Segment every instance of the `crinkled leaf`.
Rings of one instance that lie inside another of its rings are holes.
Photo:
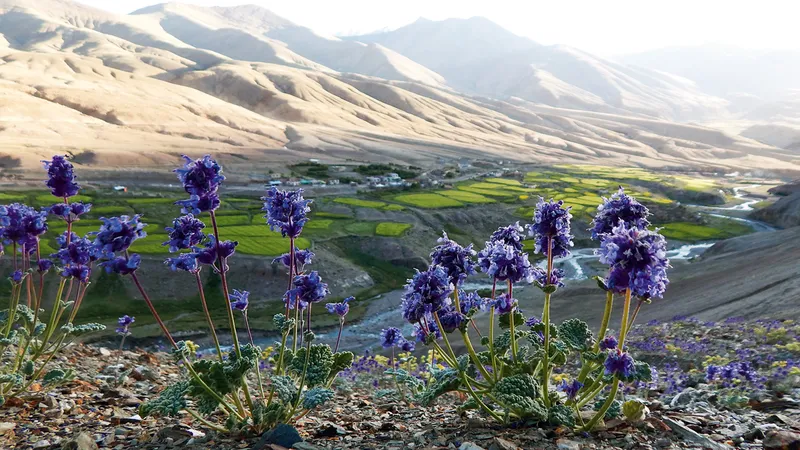
[[[326,344],[316,344],[310,346],[310,355],[306,369],[305,384],[310,388],[323,385],[327,382],[330,373],[334,363],[334,357],[330,347]],[[298,377],[302,374],[306,360],[307,349],[305,347],[298,350],[291,362],[289,367]]]
[[[310,410],[322,405],[334,397],[334,392],[329,389],[321,387],[315,387],[306,391],[303,396],[303,408]]]
[[[561,341],[562,341],[573,350],[582,351],[588,350],[593,343],[591,341],[593,335],[588,326],[585,322],[578,319],[570,319],[563,322],[559,327],[559,336]]]
[[[433,380],[429,383],[428,387],[420,396],[420,401],[423,406],[430,406],[439,397],[445,393],[457,390],[461,384],[461,379],[457,370],[451,368],[448,368],[433,372]]]
[[[186,408],[186,395],[190,389],[190,385],[189,381],[184,380],[171,385],[166,388],[156,397],[142,404],[139,408],[139,412],[142,417],[146,417],[150,415],[173,417],[178,415],[180,411]]]
[[[391,376],[395,379],[398,384],[402,384],[408,386],[413,392],[417,392],[424,387],[423,381],[416,377],[410,374],[404,369],[393,369],[389,368],[384,373]]]
[[[604,419],[612,419],[616,418],[620,416],[622,407],[622,403],[618,400],[613,400],[611,405],[605,414]],[[595,411],[599,411],[602,407],[606,400],[604,396],[603,398],[598,398],[595,403],[594,408]]]
[[[541,422],[548,420],[548,414],[547,410],[539,400],[540,386],[534,377],[528,374],[517,374],[502,378],[494,387],[494,394],[498,401],[509,411],[522,418],[531,419]]]
[[[525,318],[523,314],[517,310],[515,310],[511,313],[502,314],[498,316],[499,323],[500,329],[510,329],[510,321],[511,315],[513,312],[515,328],[523,326],[525,321]]]
[[[550,408],[548,422],[553,425],[559,426],[560,425],[565,426],[570,428],[575,426],[575,418],[573,410],[569,407],[565,405],[554,405]]]
[[[333,355],[333,363],[330,369],[329,380],[337,376],[338,373],[351,367],[354,359],[354,354],[351,352],[338,352]]]
[[[287,376],[273,376],[271,379],[274,392],[281,401],[287,404],[291,404],[295,401],[297,393],[297,388],[293,379]]]
[[[74,371],[71,369],[64,370],[58,369],[52,369],[45,374],[42,378],[42,385],[47,386],[52,386],[63,383],[68,382],[74,379],[75,375]]]
[[[68,323],[62,326],[62,330],[67,334],[74,337],[78,337],[83,336],[87,334],[105,330],[106,326],[102,324],[96,323],[90,323],[78,325],[73,325],[70,323]]]

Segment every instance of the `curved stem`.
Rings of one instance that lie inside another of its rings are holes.
[[[229,430],[225,428],[212,423],[205,419],[192,409],[186,408],[185,411],[204,425],[209,428],[221,433],[228,433]]]
[[[619,381],[617,377],[615,376],[612,382],[611,392],[609,394],[606,400],[599,411],[592,418],[587,424],[582,427],[582,431],[591,431],[600,419],[604,417],[606,413],[612,404],[615,398],[618,389]]]
[[[165,336],[171,344],[173,348],[178,349],[177,345],[175,341],[169,332],[160,316],[156,310],[153,304],[140,282],[135,272],[131,272],[131,276],[134,283],[143,297],[145,302],[154,318],[160,327]]]
[[[208,307],[199,271],[195,271],[195,277],[202,306],[206,319],[207,323],[210,329],[211,335],[220,361],[223,362],[223,356],[216,331]]]
[[[630,330],[636,318],[637,317],[641,307],[644,302],[644,298],[639,298],[639,300],[635,309],[627,325],[627,330]]]
[[[260,362],[261,356],[259,352],[256,357],[256,372],[259,390],[262,399],[266,398],[261,375]],[[249,337],[250,343],[254,348],[256,347],[254,341],[250,326],[247,311],[246,309],[243,313],[245,324]]]
[[[605,337],[613,305],[613,292],[609,290],[606,293],[606,301],[604,313],[597,339],[593,348],[593,352],[597,353],[599,350],[601,342]],[[577,380],[582,383],[588,375],[596,366],[591,362],[590,362],[583,365],[578,377]]]
[[[550,345],[550,305],[551,293],[547,292],[544,297],[544,304],[542,317],[542,321],[544,325],[544,350],[542,371],[543,375],[543,397],[546,408],[550,407],[549,391],[550,365],[549,357]],[[546,284],[550,283],[553,266],[552,248],[553,244],[553,240],[551,236],[548,240],[547,265]]]
[[[343,316],[340,320],[340,325],[335,345],[334,352],[335,353],[337,353],[339,348],[340,340],[342,335],[344,323],[345,322]]]
[[[469,337],[467,331],[461,331],[462,337],[464,341],[469,354],[472,360],[475,365],[479,370],[481,374],[487,382],[491,384],[495,380],[488,372],[482,363],[477,355]]]
[[[618,348],[623,351],[624,345],[628,330],[629,313],[630,309],[631,297],[631,290],[627,289],[625,293],[625,297],[623,311],[622,316],[621,329],[619,343]]]

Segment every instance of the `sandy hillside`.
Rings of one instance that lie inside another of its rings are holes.
[[[427,164],[463,158],[500,158],[524,161],[617,163],[651,166],[714,165],[729,167],[800,169],[797,153],[701,126],[672,122],[652,112],[637,112],[634,105],[669,95],[662,90],[650,91],[637,83],[644,96],[627,98],[615,108],[598,92],[581,91],[582,104],[539,101],[513,96],[475,96],[463,94],[442,75],[407,55],[375,42],[366,43],[323,37],[258,7],[204,8],[179,4],[156,5],[127,16],[115,15],[64,0],[0,0],[0,162],[11,172],[39,167],[39,160],[55,151],[73,153],[84,169],[147,168],[175,162],[179,153],[211,152],[254,168],[311,157],[331,162],[347,160]],[[551,92],[573,95],[577,86],[543,69],[536,72]],[[592,64],[590,55],[578,54]]]

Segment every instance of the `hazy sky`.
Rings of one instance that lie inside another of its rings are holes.
[[[484,16],[512,31],[544,44],[565,44],[604,56],[634,52],[676,45],[696,45],[712,43],[753,48],[782,49],[800,49],[800,34],[797,30],[797,19],[800,15],[800,2],[792,0],[602,0],[395,0],[184,0],[184,2],[205,6],[231,6],[246,3],[259,4],[294,22],[325,34],[352,34],[369,32],[386,27],[396,28],[422,17],[437,20],[454,17]],[[119,13],[125,13],[160,2],[156,0],[78,0],[85,4]]]

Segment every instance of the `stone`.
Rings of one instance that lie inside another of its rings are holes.
[[[581,450],[581,447],[579,443],[565,438],[561,438],[556,441],[557,449],[560,450]]]
[[[110,357],[112,353],[111,352],[110,350],[104,347],[101,347],[97,350],[99,350],[99,354],[104,357]]]
[[[499,437],[495,437],[489,449],[490,450],[517,450],[520,448],[515,444]]]
[[[85,432],[82,432],[77,434],[74,438],[65,442],[62,446],[62,450],[97,450],[98,446],[94,438],[89,434]]]
[[[782,430],[770,430],[766,435],[763,441],[763,448],[766,450],[792,450],[800,448],[800,433]]]
[[[348,434],[348,431],[343,427],[337,424],[330,422],[325,422],[322,428],[316,433],[317,437],[334,437],[346,435]]]
[[[484,448],[472,442],[463,442],[458,448],[458,450],[485,450]]]
[[[0,422],[0,433],[2,433],[13,430],[16,426],[16,424],[11,422]]]
[[[37,442],[33,444],[33,448],[46,448],[51,446],[51,442],[45,439],[43,440],[37,441]]]
[[[134,380],[141,381],[147,380],[148,381],[155,381],[159,378],[159,374],[157,370],[149,367],[148,366],[138,365],[131,371],[131,376]]]
[[[288,448],[292,448],[295,444],[303,441],[298,432],[294,427],[286,424],[279,424],[277,427],[263,434],[260,440],[252,449],[255,450],[265,450],[269,444],[273,444]]]
[[[300,450],[323,450],[323,448],[306,442],[299,442],[294,444],[291,448],[293,449]]]

